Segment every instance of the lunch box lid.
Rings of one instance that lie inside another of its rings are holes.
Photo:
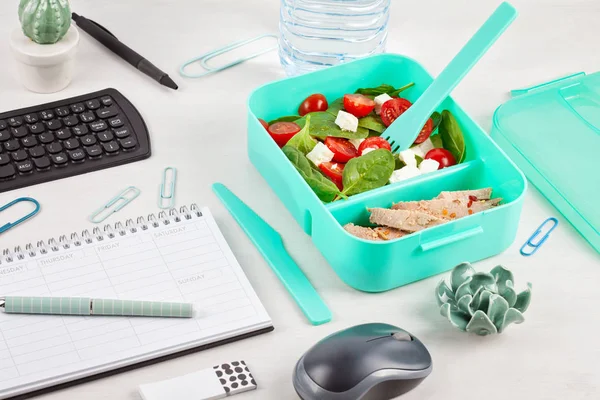
[[[600,72],[591,74],[579,73],[528,88],[511,91],[513,98],[498,108],[494,115],[492,137],[507,153],[539,190],[600,253],[600,175],[597,171],[600,158]]]

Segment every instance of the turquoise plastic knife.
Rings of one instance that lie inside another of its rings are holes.
[[[329,322],[332,317],[331,312],[302,271],[286,251],[280,234],[276,231],[225,186],[219,182],[212,185],[212,189],[260,252],[296,302],[309,321],[315,326]]]

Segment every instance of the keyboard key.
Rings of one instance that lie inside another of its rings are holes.
[[[86,122],[86,123],[94,121],[96,119],[94,113],[92,112],[86,112],[81,114],[80,114],[79,118],[80,118],[82,122]]]
[[[50,144],[46,146],[46,150],[51,153],[58,153],[62,151],[63,149],[62,145],[58,142],[53,142],[55,143],[50,143]]]
[[[33,165],[31,161],[27,160],[28,161],[17,162],[16,165],[17,169],[20,173],[25,174],[30,173],[33,169]]]
[[[89,127],[90,127],[92,131],[97,132],[103,131],[107,129],[108,127],[105,121],[98,121],[90,124],[89,123]]]
[[[36,113],[31,113],[24,116],[24,120],[29,124],[33,124],[37,122],[38,122],[38,117]]]
[[[0,142],[2,142],[8,140],[12,137],[8,131],[9,130],[0,130]]]
[[[76,115],[71,115],[63,119],[64,124],[67,126],[74,126],[78,124],[79,122],[79,121]]]
[[[70,106],[72,112],[75,113],[80,113],[84,111],[85,111],[85,106],[81,103],[77,103]]]
[[[68,153],[72,161],[77,162],[81,161],[85,159],[85,154],[83,150],[81,149],[78,150],[70,151]]]
[[[23,123],[23,118],[21,117],[13,117],[8,119],[8,124],[13,127],[18,127],[22,125]]]
[[[64,146],[67,150],[70,150],[78,148],[80,144],[78,139],[76,138],[72,138],[63,142]]]
[[[111,97],[109,96],[103,96],[100,100],[104,106],[111,106],[113,103],[113,101]]]
[[[93,99],[86,102],[86,105],[88,109],[93,110],[100,108],[100,103],[97,99]]]
[[[11,179],[15,177],[16,171],[14,167],[10,164],[3,166],[0,167],[0,180],[7,180]]]
[[[20,127],[12,128],[11,129],[12,133],[14,137],[18,138],[22,138],[28,135],[29,133],[28,128],[25,126],[18,126]]]
[[[45,151],[44,147],[40,146],[36,146],[28,150],[31,156],[32,157],[37,158],[35,157],[40,157],[45,155]]]
[[[117,142],[113,141],[110,142],[104,143],[102,143],[102,147],[105,149],[103,150],[109,154],[113,154],[119,151],[119,146]]]
[[[113,131],[116,137],[120,138],[124,138],[130,135],[130,132],[128,128],[121,128],[119,129],[114,129]]]
[[[49,158],[45,156],[39,158],[35,158],[33,161],[35,165],[38,170],[46,170],[50,167],[51,163]]]
[[[113,135],[110,131],[105,131],[97,134],[98,141],[99,140],[103,142],[107,142],[113,140],[114,136]]]
[[[98,157],[102,155],[102,148],[98,145],[96,143],[96,145],[85,147],[85,150],[89,157]]]
[[[11,153],[12,157],[14,161],[22,161],[26,159],[27,159],[27,153],[26,151],[21,149]]]
[[[0,166],[8,164],[11,160],[9,155],[7,154],[0,154]]]
[[[19,140],[13,139],[4,143],[4,148],[8,151],[14,151],[20,148],[20,145],[18,141]]]
[[[8,126],[7,122],[3,120],[0,120],[0,130],[6,129]]]
[[[21,142],[23,146],[29,148],[29,147],[33,147],[38,145],[38,143],[37,139],[33,136],[29,136],[22,139]]]
[[[86,125],[79,125],[72,128],[74,134],[78,136],[86,135],[89,131]]]
[[[45,131],[45,127],[43,123],[39,122],[41,123],[34,123],[29,126],[29,131],[35,134],[39,134]]]
[[[49,131],[38,136],[39,139],[41,143],[45,144],[52,143],[55,139],[54,135],[51,133]]]
[[[54,118],[54,114],[51,110],[41,111],[40,114],[41,118],[46,121]]]
[[[118,115],[118,111],[116,107],[106,107],[96,111],[96,116],[97,114],[98,118],[104,119],[112,117]]]
[[[56,115],[58,115],[60,117],[65,117],[70,114],[69,109],[70,108],[64,107],[59,107],[55,109]]]
[[[56,119],[53,119],[46,122],[47,126],[50,130],[56,130],[62,127],[62,123],[60,120]]]
[[[119,140],[121,147],[123,147],[126,151],[128,150],[132,150],[137,144],[137,142],[135,138],[131,136],[127,138]]]
[[[57,138],[61,140],[65,140],[70,138],[72,136],[71,133],[71,129],[67,128],[61,128],[55,132]]]
[[[67,156],[63,153],[62,152],[60,153],[51,155],[52,162],[58,166],[62,166],[68,162],[68,160]]]
[[[96,137],[92,135],[86,135],[81,138],[81,143],[85,146],[89,146],[95,144],[97,141]]]
[[[117,117],[109,120],[109,125],[110,123],[111,127],[116,128],[123,126],[124,124],[123,120],[119,117]]]

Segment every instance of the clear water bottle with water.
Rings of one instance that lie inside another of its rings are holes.
[[[281,0],[279,49],[281,62],[287,74],[291,76],[375,54],[384,52],[386,44],[390,5],[391,0]]]

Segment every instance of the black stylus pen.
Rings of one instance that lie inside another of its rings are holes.
[[[163,85],[176,90],[178,87],[175,83],[166,73],[162,71],[146,59],[118,40],[110,31],[93,21],[75,13],[72,13],[72,18],[80,28],[127,62],[142,72],[149,76]]]

